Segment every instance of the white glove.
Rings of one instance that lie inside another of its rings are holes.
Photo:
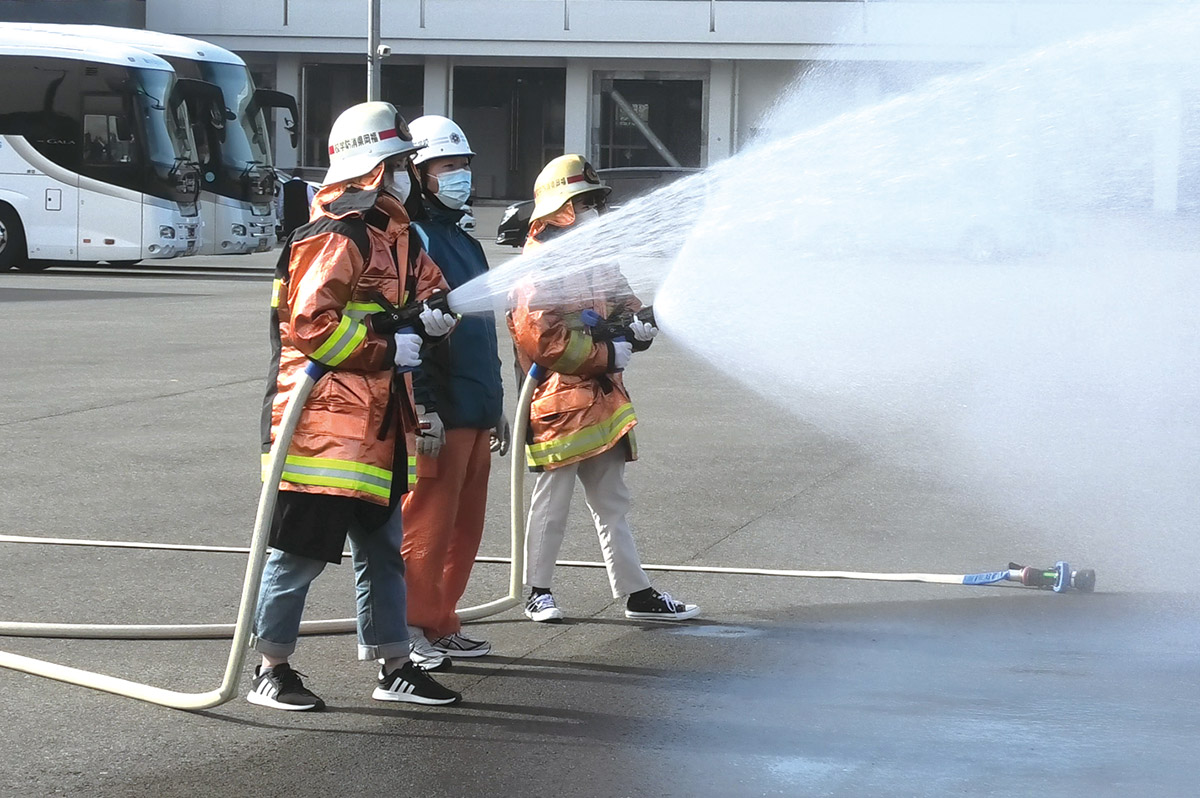
[[[635,316],[629,326],[632,333],[635,339],[642,342],[647,342],[652,340],[659,332],[658,328],[649,322],[645,322]]]
[[[427,335],[436,338],[444,336],[450,332],[459,321],[456,317],[441,310],[431,307],[426,303],[419,315],[419,319]]]
[[[419,426],[417,431],[416,446],[418,454],[436,458],[445,442],[445,429],[442,421],[436,412],[426,412],[423,405],[417,405]]]
[[[613,341],[612,343],[614,350],[614,363],[613,367],[614,371],[621,371],[627,366],[632,354],[632,344],[627,341]]]
[[[414,333],[396,332],[394,336],[396,346],[395,355],[395,364],[397,368],[413,368],[421,364],[419,351],[423,341],[420,336]]]
[[[506,455],[510,447],[511,441],[511,428],[508,420],[506,416],[502,414],[498,424],[491,432],[490,441],[490,451],[497,453],[502,457]]]

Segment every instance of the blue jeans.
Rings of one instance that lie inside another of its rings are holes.
[[[368,530],[352,521],[348,533],[356,582],[357,608],[358,656],[361,661],[406,656],[409,652],[409,635],[406,623],[406,599],[403,562],[401,554],[402,534],[401,509],[398,503],[388,521],[381,527]],[[303,610],[310,584],[324,569],[326,562],[272,549],[268,558],[262,576],[251,646],[257,651],[270,657],[288,657],[295,650]]]

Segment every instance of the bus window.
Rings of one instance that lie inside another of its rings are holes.
[[[122,118],[108,114],[84,113],[84,162],[93,165],[106,165],[132,163],[133,159],[133,136],[127,125],[123,124]]]

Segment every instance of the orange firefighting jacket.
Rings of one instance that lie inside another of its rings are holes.
[[[318,380],[304,408],[286,458],[281,490],[359,498],[378,505],[388,505],[394,489],[404,493],[414,466],[394,463],[397,433],[409,436],[402,452],[415,453],[413,433],[417,422],[412,400],[411,377],[403,375],[404,391],[393,391],[394,337],[375,333],[367,315],[383,309],[371,296],[377,291],[397,307],[448,288],[439,269],[422,250],[409,248],[409,218],[400,202],[379,190],[385,172],[382,164],[364,178],[323,187],[315,197],[311,220],[293,240],[286,279],[277,279],[273,305],[279,323],[273,396],[269,389],[264,424],[270,428],[263,450],[269,452],[288,400],[310,358],[330,370]],[[365,228],[370,244],[366,260],[358,244],[331,220],[352,221]]]
[[[632,429],[638,422],[620,373],[612,372],[612,344],[594,341],[581,319],[583,310],[592,309],[604,319],[616,312],[636,312],[642,305],[614,264],[539,284],[528,280],[513,288],[507,319],[521,370],[527,373],[534,362],[551,372],[537,387],[532,397],[527,462],[531,468],[551,470],[600,454],[626,441],[626,460],[636,460],[636,444]],[[554,215],[533,223],[525,248],[540,246],[538,237],[551,221],[567,226],[575,220],[570,202]]]

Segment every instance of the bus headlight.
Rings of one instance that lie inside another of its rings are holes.
[[[164,226],[160,226],[159,233],[160,238],[167,239],[175,239],[175,229],[171,226],[162,225]]]
[[[246,225],[242,224],[233,224],[231,227],[231,232],[233,236],[243,237],[247,235],[247,229]]]

